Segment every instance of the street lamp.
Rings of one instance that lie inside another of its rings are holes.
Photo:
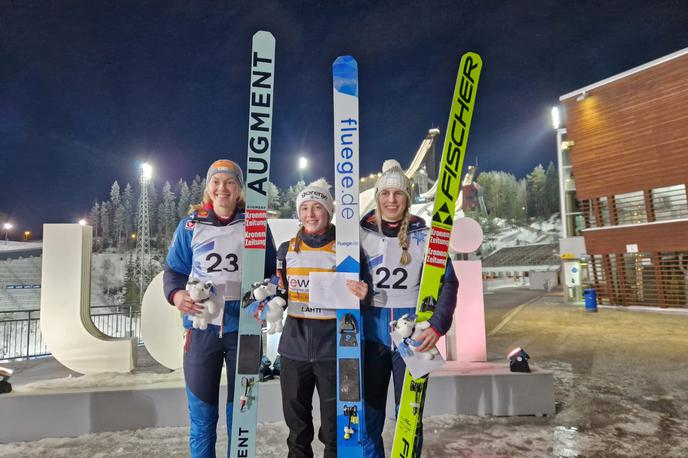
[[[8,231],[13,228],[13,225],[11,223],[7,222],[3,224],[3,226],[5,233],[5,245],[9,244],[8,243]]]
[[[551,115],[552,125],[555,130],[560,128],[561,126],[561,119],[560,114],[559,107],[555,106],[551,108]]]
[[[308,165],[308,161],[306,157],[300,156],[299,158],[298,165],[299,171],[300,181],[303,181],[304,177],[304,171],[307,167]]]
[[[78,222],[78,224],[82,226],[86,226],[87,222],[86,220],[82,218]]]

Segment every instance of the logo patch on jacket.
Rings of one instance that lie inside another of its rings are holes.
[[[185,227],[186,230],[193,230],[195,226],[195,222],[191,220],[190,220],[186,222]]]

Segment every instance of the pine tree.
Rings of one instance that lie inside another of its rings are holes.
[[[100,204],[95,200],[93,206],[90,212],[89,219],[91,223],[93,230],[93,234],[94,240],[98,238],[100,234]]]
[[[173,231],[174,231],[177,219],[177,207],[175,201],[176,197],[168,180],[166,181],[162,190],[162,201],[160,205],[162,206],[162,212],[160,216],[161,226],[162,246],[167,246],[167,245],[171,239]]]
[[[125,230],[125,216],[121,201],[120,187],[116,180],[111,187],[110,198],[110,215],[112,223],[111,234],[114,244],[118,249],[122,249],[122,243]]]
[[[281,194],[279,189],[273,182],[268,182],[268,210],[279,211],[281,206]]]
[[[135,218],[135,206],[136,200],[131,184],[127,183],[124,191],[122,195],[122,205],[124,209],[125,221],[125,238],[128,242],[130,240],[129,235],[133,232],[136,225]]]
[[[559,180],[557,170],[551,160],[545,174],[544,194],[545,198],[545,216],[550,216],[560,211],[559,184]]]
[[[545,171],[541,164],[538,164],[526,178],[528,184],[527,188],[528,196],[528,212],[530,216],[541,217],[546,216],[545,203],[545,183],[546,179],[545,175]]]
[[[190,191],[190,198],[191,206],[202,202],[204,186],[201,177],[198,175],[196,175],[192,183]]]
[[[299,180],[296,184],[289,187],[286,192],[283,207],[283,212],[282,217],[291,218],[298,217],[296,206],[296,198],[300,192],[304,189],[306,185],[303,180]]]
[[[177,218],[180,219],[184,218],[189,212],[189,208],[191,204],[191,192],[189,187],[185,181],[180,179],[177,186],[179,198],[178,197],[177,212]]]
[[[103,242],[103,247],[106,247],[112,244],[111,233],[110,211],[108,202],[103,201],[100,205],[100,219],[101,235]]]

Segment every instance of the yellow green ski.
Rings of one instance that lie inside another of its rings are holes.
[[[455,87],[443,148],[429,240],[421,280],[417,308],[418,322],[425,321],[431,317],[438,297],[441,280],[445,272],[451,231],[454,219],[455,208],[459,193],[464,160],[479,79],[482,68],[482,60],[478,54],[468,52],[462,56]],[[428,379],[427,375],[415,380],[407,370],[405,376],[399,408],[391,457],[420,457],[423,409]]]

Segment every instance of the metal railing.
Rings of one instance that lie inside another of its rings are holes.
[[[40,310],[35,308],[30,310],[16,310],[0,311],[0,360],[7,360],[28,358],[51,355],[40,332]],[[112,337],[125,337],[136,336],[142,344],[140,333],[140,311],[134,310],[128,305],[112,305],[91,307],[91,318],[96,327],[105,334]]]

